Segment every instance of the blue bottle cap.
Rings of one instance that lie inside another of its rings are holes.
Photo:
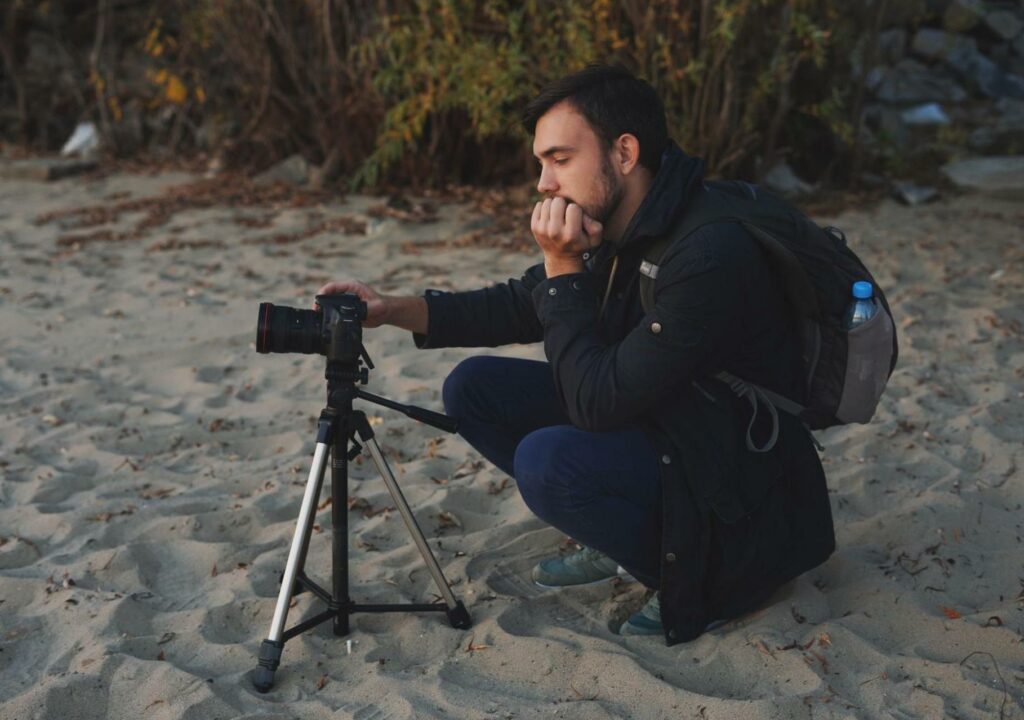
[[[865,281],[858,281],[853,284],[853,296],[858,299],[868,299],[873,297],[873,287],[872,283]]]

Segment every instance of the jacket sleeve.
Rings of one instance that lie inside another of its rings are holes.
[[[427,290],[424,295],[428,308],[428,326],[426,334],[413,333],[415,345],[420,348],[465,347],[494,347],[507,344],[539,342],[543,334],[530,292],[545,279],[544,264],[538,264],[528,269],[520,279],[511,279],[504,283],[472,291],[454,292]]]
[[[718,255],[712,253],[710,226],[687,239],[685,250],[674,252],[663,260],[655,287],[655,306],[620,342],[609,344],[599,330],[599,300],[595,277],[582,274],[561,276],[539,283],[532,293],[544,331],[545,352],[553,368],[556,385],[565,409],[574,425],[588,431],[603,431],[623,427],[657,411],[664,403],[677,402],[681,394],[673,390],[710,371],[724,355],[738,325],[739,292],[735,274]],[[716,233],[714,246],[719,246],[722,236]]]

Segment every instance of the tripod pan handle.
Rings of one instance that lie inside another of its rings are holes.
[[[409,406],[406,413],[411,418],[431,425],[451,433],[457,432],[458,424],[456,420],[446,415],[417,407]]]

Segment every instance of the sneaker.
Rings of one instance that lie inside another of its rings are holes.
[[[620,629],[620,635],[663,635],[660,607],[660,593],[656,592],[638,612],[630,616]]]
[[[537,585],[547,588],[559,588],[569,586],[583,586],[606,581],[625,572],[616,562],[599,551],[583,546],[579,551],[568,555],[546,559],[535,565],[532,571],[532,578]]]

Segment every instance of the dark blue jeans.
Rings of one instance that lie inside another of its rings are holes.
[[[443,396],[446,412],[459,421],[459,433],[482,455],[514,478],[528,507],[540,518],[581,543],[607,554],[648,587],[659,587],[661,489],[657,454],[644,433],[636,429],[591,433],[573,427],[557,400],[550,364],[538,361],[482,356],[466,359],[455,368],[444,384]]]

